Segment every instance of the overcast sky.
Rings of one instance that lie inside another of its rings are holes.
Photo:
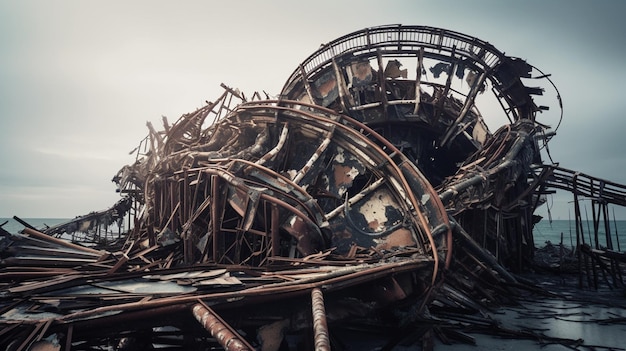
[[[362,28],[388,24],[427,25],[457,31],[486,40],[509,55],[520,57],[551,75],[564,100],[564,121],[550,145],[552,158],[563,166],[619,183],[626,183],[624,144],[626,100],[622,89],[626,79],[626,26],[623,20],[626,1],[485,1],[336,1],[111,1],[0,0],[0,217],[72,217],[107,208],[119,199],[111,179],[123,165],[134,162],[129,153],[147,133],[146,121],[160,128],[162,114],[171,122],[221,95],[220,82],[240,89],[248,95],[263,90],[275,96],[291,72],[321,44]],[[553,217],[567,220],[569,195],[554,198]],[[551,110],[539,117],[547,123],[556,123],[559,111],[555,100],[540,103],[551,105]]]

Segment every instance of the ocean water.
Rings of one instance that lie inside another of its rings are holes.
[[[561,242],[561,235],[562,233],[563,245],[571,247],[576,246],[576,230],[575,221],[571,220],[557,220],[549,221],[544,219],[535,225],[533,232],[535,246],[539,247],[544,246],[546,241],[550,241],[553,245]],[[626,251],[626,220],[620,220],[614,221],[610,220],[610,232],[611,242],[614,250],[622,251]],[[582,232],[585,244],[591,244],[595,249],[595,244],[594,225],[592,220],[582,222]],[[600,222],[598,233],[598,243],[600,247],[608,247],[605,232],[604,222]]]
[[[533,231],[535,246],[540,247],[544,246],[548,240],[553,244],[557,244],[561,242],[561,232],[564,245],[572,247],[576,246],[576,230],[574,221],[566,220],[554,220],[551,222],[545,219],[536,224]],[[612,245],[615,250],[619,247],[620,251],[626,251],[626,220],[620,220],[616,221],[610,220],[610,229]],[[69,221],[69,218],[21,218],[25,221],[37,229],[44,229],[49,226],[52,226]],[[1,227],[11,233],[17,233],[22,230],[24,226],[12,218],[0,218],[0,225],[6,222],[8,222]],[[595,248],[595,237],[593,234],[593,221],[585,221],[583,224],[583,233],[586,244],[592,243]],[[601,247],[607,247],[605,232],[603,223],[601,223],[599,229],[598,242]]]

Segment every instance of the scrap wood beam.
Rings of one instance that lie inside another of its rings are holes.
[[[25,228],[23,231],[24,233],[36,238],[44,241],[53,243],[57,245],[89,253],[104,257],[110,253],[105,251],[97,250],[87,247],[71,243],[67,241],[60,239],[55,238],[48,235],[32,229],[30,228]]]

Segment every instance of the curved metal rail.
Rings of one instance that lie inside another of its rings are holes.
[[[543,165],[551,170],[551,175],[547,177],[544,183],[545,187],[564,190],[574,193],[580,196],[601,200],[607,203],[622,206],[626,206],[626,185],[620,184],[599,178],[583,173],[557,166]]]
[[[439,28],[423,26],[388,25],[368,28],[345,35],[323,45],[315,52],[303,61],[287,80],[281,94],[285,96],[305,80],[324,70],[332,68],[333,62],[343,57],[373,57],[379,54],[384,55],[409,56],[420,52],[423,57],[451,63],[461,63],[477,72],[479,76],[484,74],[486,79],[491,81],[496,96],[510,119],[515,120],[522,118],[534,119],[537,108],[529,95],[535,93],[540,94],[539,90],[525,87],[519,77],[529,78],[531,67],[522,60],[507,56],[488,42],[457,32]]]

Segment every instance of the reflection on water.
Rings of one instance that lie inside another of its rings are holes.
[[[469,333],[476,341],[476,346],[469,347],[463,344],[437,345],[448,351],[479,350],[502,351],[537,350],[546,351],[577,350],[626,350],[626,292],[623,286],[611,289],[607,287],[596,290],[577,289],[578,275],[564,275],[557,276],[525,276],[554,295],[529,294],[519,300],[519,305],[496,308],[489,313],[489,317],[497,322],[498,327],[511,332],[504,337],[497,336],[496,330],[488,330],[478,333]]]
[[[544,334],[548,336],[576,340],[581,339],[585,345],[601,345],[606,347],[621,348],[625,346],[624,337],[626,330],[626,311],[622,308],[611,307],[594,304],[586,304],[582,302],[573,302],[557,299],[548,299],[539,301],[524,301],[524,307],[516,308],[507,308],[502,322],[520,329],[530,329]]]

